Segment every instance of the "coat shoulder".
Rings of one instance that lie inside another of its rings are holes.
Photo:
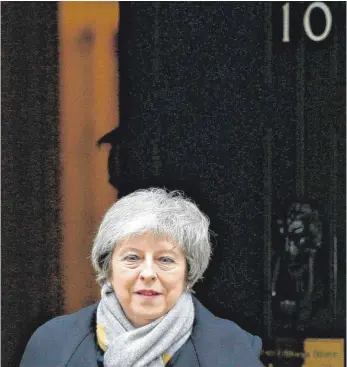
[[[40,339],[41,342],[51,342],[55,341],[59,338],[65,341],[67,337],[78,332],[79,334],[83,334],[83,332],[88,332],[90,329],[91,320],[93,312],[95,309],[95,304],[84,308],[78,311],[71,314],[66,315],[58,316],[48,321],[44,324],[38,328],[32,336],[31,339]]]
[[[232,321],[214,316],[215,320],[215,327],[218,331],[221,337],[230,340],[236,341],[248,344],[251,346],[253,353],[257,356],[259,356],[261,351],[262,346],[262,342],[261,338],[256,335],[252,335]]]
[[[70,355],[71,350],[83,340],[91,331],[91,323],[92,317],[96,308],[96,304],[84,308],[74,313],[56,317],[48,321],[37,329],[31,337],[27,345],[21,361],[20,367],[51,365],[57,362],[57,358],[62,359]]]
[[[201,362],[201,365],[205,365],[226,366],[232,365],[239,366],[262,366],[259,360],[262,344],[260,337],[251,334],[244,330],[234,322],[229,320],[220,318],[214,315],[203,306],[200,302],[195,299],[194,301],[196,313],[196,323],[193,330],[193,342],[195,345],[198,358]]]

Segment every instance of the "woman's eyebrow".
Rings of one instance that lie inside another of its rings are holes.
[[[154,252],[157,254],[166,254],[164,253],[170,254],[176,256],[178,255],[177,251],[174,251],[174,249],[161,249]]]
[[[122,247],[119,251],[120,254],[123,253],[131,251],[136,252],[141,252],[141,250],[137,248],[133,247]]]

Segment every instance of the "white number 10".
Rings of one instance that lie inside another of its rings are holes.
[[[305,12],[303,20],[303,24],[306,35],[312,40],[316,42],[320,42],[327,38],[331,30],[332,24],[332,15],[330,10],[328,6],[323,2],[314,2],[309,5]],[[325,28],[323,33],[319,35],[315,35],[312,31],[310,18],[312,10],[316,8],[320,9],[323,11],[325,18]],[[283,35],[282,42],[290,42],[290,30],[289,23],[290,9],[288,1],[282,8],[283,10]]]

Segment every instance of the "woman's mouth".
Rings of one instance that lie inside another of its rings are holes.
[[[160,293],[153,290],[140,290],[136,292],[135,293],[143,297],[148,298],[155,298],[159,296],[160,294]]]

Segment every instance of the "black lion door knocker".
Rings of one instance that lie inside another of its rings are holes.
[[[272,292],[273,307],[275,314],[281,321],[282,327],[288,331],[299,331],[303,329],[310,318],[312,314],[312,305],[315,286],[316,262],[317,253],[320,251],[322,244],[322,227],[318,211],[310,203],[303,201],[296,201],[291,203],[282,217],[277,218],[275,225],[275,231],[277,232],[276,243],[273,243],[272,272],[271,292]]]

